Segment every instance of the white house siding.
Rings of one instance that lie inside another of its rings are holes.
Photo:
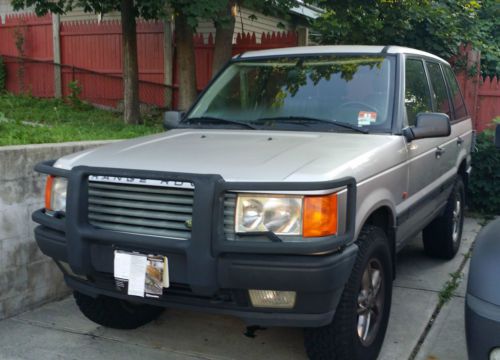
[[[283,31],[291,29],[293,27],[288,22],[282,19],[275,17],[263,15],[262,13],[245,8],[241,8],[239,13],[236,19],[235,26],[235,32],[238,33],[250,33],[255,32],[257,40],[259,43],[261,38],[262,33]],[[250,15],[254,15],[258,18],[254,20],[250,19]],[[279,24],[285,25],[285,28],[280,27]]]
[[[99,20],[99,15],[90,13],[85,13],[82,9],[76,9],[66,14],[61,16],[61,21],[66,21]],[[11,5],[10,0],[0,0],[0,20],[4,23],[6,15],[20,13],[33,12],[33,8],[28,8],[21,11],[14,11]],[[104,20],[120,20],[120,12],[111,12],[113,13],[106,14],[101,18]]]
[[[285,20],[275,17],[263,15],[262,13],[245,8],[240,8],[235,20],[235,32],[233,42],[235,42],[238,33],[251,33],[255,32],[257,42],[260,42],[263,33],[281,32],[292,28],[291,24]],[[204,35],[205,41],[211,32],[214,37],[215,35],[215,28],[213,22],[208,20],[201,20],[198,25],[197,29],[197,33],[200,33]],[[257,19],[253,20],[250,18],[253,14]],[[279,24],[283,24],[285,28],[279,26]]]
[[[86,13],[81,9],[76,9],[60,17],[62,22],[76,21],[99,20],[99,15],[91,13]],[[105,21],[110,20],[120,20],[120,12],[113,12],[105,14],[100,18]]]
[[[200,20],[197,27],[196,32],[204,35],[205,41],[206,41],[210,33],[215,37],[215,27],[212,21],[208,20]]]
[[[10,0],[0,0],[0,21],[2,24],[5,23],[5,19],[6,15],[14,13],[22,13],[31,12],[34,11],[30,8],[18,12],[14,12],[14,11],[11,5]]]

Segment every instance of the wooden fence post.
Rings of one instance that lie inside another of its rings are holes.
[[[173,95],[173,88],[171,87],[173,84],[173,65],[174,61],[173,40],[172,21],[169,19],[164,21],[164,41],[163,45],[164,49],[164,84],[168,86],[165,89],[165,105],[168,109],[172,109]]]
[[[53,55],[54,73],[54,95],[57,99],[62,97],[62,88],[61,65],[60,67],[61,62],[60,39],[60,15],[54,13],[52,17]]]
[[[297,46],[308,46],[309,44],[309,27],[299,26],[296,31],[297,33]]]
[[[474,127],[476,128],[478,123],[478,119],[479,111],[478,107],[479,105],[478,99],[479,95],[479,85],[481,78],[481,71],[480,64],[481,54],[479,50],[475,50],[470,47],[467,53],[467,69],[471,69],[474,68],[474,75],[466,80],[466,87],[469,87],[468,91],[473,99],[472,105],[473,109],[470,109]]]

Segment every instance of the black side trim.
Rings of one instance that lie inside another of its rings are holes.
[[[455,176],[445,181],[445,182],[440,186],[435,189],[425,196],[416,202],[409,208],[400,214],[396,219],[396,226],[400,226],[406,222],[410,217],[412,213],[418,212],[418,209],[428,203],[431,199],[435,198],[440,194],[449,189],[454,183],[456,179]]]

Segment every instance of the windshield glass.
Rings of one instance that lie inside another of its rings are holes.
[[[228,121],[272,127],[278,130],[287,127],[301,125],[308,128],[302,130],[325,129],[339,131],[351,131],[360,128],[371,131],[387,131],[391,129],[392,105],[395,61],[392,56],[340,56],[297,57],[283,57],[266,59],[238,61],[230,65],[206,91],[187,117],[188,122],[195,120],[199,123],[210,120],[219,120],[218,124],[228,124]]]

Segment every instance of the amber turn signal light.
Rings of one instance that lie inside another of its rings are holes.
[[[45,190],[45,209],[49,210],[53,210],[51,208],[52,187],[53,189],[54,176],[50,175],[48,177],[47,175]]]
[[[323,196],[308,196],[304,197],[303,222],[303,237],[318,237],[332,235],[336,234],[338,230],[338,203],[337,194],[331,194]]]

